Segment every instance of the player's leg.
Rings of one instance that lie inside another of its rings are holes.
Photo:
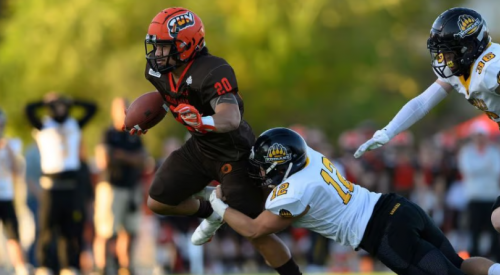
[[[489,273],[489,269],[494,265],[494,262],[488,259],[480,257],[472,257],[464,261],[456,252],[451,244],[442,231],[436,226],[432,220],[418,205],[414,205],[415,210],[417,211],[424,221],[424,229],[420,233],[422,238],[441,251],[442,254],[457,267],[461,269],[466,274],[473,274],[486,275],[497,274],[495,273]]]
[[[245,214],[250,217],[255,218],[263,211],[266,197],[265,197],[263,188],[258,186],[256,182],[248,176],[249,162],[245,159],[237,162],[225,163],[219,166],[220,179],[223,193],[226,199],[225,202],[231,207]],[[280,274],[285,274],[290,275],[301,274],[299,268],[292,258],[289,250],[283,242],[275,235],[270,235],[255,239],[250,240],[255,249],[262,255],[268,264],[272,267]]]
[[[205,218],[211,215],[213,211],[209,202],[196,199],[191,196],[200,191],[213,179],[206,175],[202,161],[203,157],[191,139],[179,149],[173,152],[162,164],[156,173],[152,184],[149,191],[149,195],[147,203],[148,207],[154,212],[161,215],[176,215],[195,216]]]
[[[452,274],[461,275],[465,274],[443,254],[441,250],[422,238],[421,233],[424,229],[426,225],[426,219],[422,217],[420,211],[411,203],[405,199],[399,200],[400,206],[395,211],[388,213],[384,213],[381,215],[391,215],[386,224],[376,254],[377,258],[388,267],[398,274],[418,275],[425,274],[431,275]]]

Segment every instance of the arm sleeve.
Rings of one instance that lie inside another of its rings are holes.
[[[44,106],[44,104],[42,101],[31,103],[26,106],[25,110],[28,120],[33,127],[39,130],[41,130],[43,126],[42,122],[39,117],[38,118],[36,114],[37,110]]]
[[[208,74],[203,81],[201,86],[202,90],[202,98],[203,104],[211,103],[209,102],[215,98],[223,95],[227,93],[235,93],[238,91],[238,87],[235,74],[231,66],[227,63],[218,66],[211,70]]]
[[[423,93],[409,101],[396,115],[388,125],[384,128],[389,136],[389,138],[393,138],[395,136],[399,133],[407,129],[422,118],[436,105],[440,102],[447,96],[447,92],[437,83],[434,83],[426,89]]]
[[[227,93],[220,96],[216,97],[210,100],[210,104],[213,110],[215,111],[217,105],[222,104],[220,103],[238,104],[238,102],[235,95],[232,93]]]
[[[284,197],[282,198],[278,197],[272,201],[268,201],[266,204],[266,209],[276,215],[288,218],[297,216],[303,213],[308,205],[304,205],[300,199],[292,197]]]
[[[95,103],[88,102],[75,100],[76,101],[73,101],[74,106],[79,106],[85,109],[85,113],[82,118],[81,117],[78,121],[79,127],[82,128],[86,125],[95,114],[97,109],[97,107]]]

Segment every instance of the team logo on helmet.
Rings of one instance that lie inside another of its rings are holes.
[[[185,13],[180,15],[178,15],[169,20],[167,26],[169,31],[169,35],[173,38],[175,38],[179,31],[190,27],[194,25],[195,23],[195,18],[193,14],[189,10]]]
[[[459,16],[457,24],[458,24],[459,28],[461,31],[454,35],[456,37],[465,38],[463,37],[469,36],[477,32],[479,28],[479,27],[482,23],[482,20],[478,18],[474,18],[470,15],[465,14]]]
[[[277,143],[275,143],[268,149],[267,154],[268,155],[264,157],[266,163],[272,163],[276,162],[279,164],[286,163],[286,162],[291,160],[292,156],[288,153],[287,149],[282,145]]]

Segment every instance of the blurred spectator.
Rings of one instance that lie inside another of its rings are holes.
[[[472,241],[471,256],[476,256],[481,254],[479,250],[479,242],[480,234],[485,227],[492,234],[491,251],[498,260],[500,260],[498,237],[490,222],[490,209],[497,196],[500,194],[500,149],[488,140],[487,129],[481,122],[472,124],[470,130],[471,140],[464,145],[459,152],[458,161],[459,168],[462,175],[468,204],[469,221]]]
[[[77,220],[76,232],[79,251],[79,268],[81,272],[90,271],[93,269],[92,245],[93,239],[92,233],[93,229],[93,215],[90,214],[93,212],[93,187],[92,174],[88,163],[88,159],[83,140],[80,144],[80,166],[78,178],[79,179],[76,199],[76,207],[81,215]]]
[[[410,148],[406,147],[399,148],[392,148],[394,155],[392,158],[388,158],[387,169],[389,173],[392,180],[392,191],[409,199],[410,195],[414,188],[414,180],[416,172],[416,161],[414,157]]]
[[[14,207],[14,183],[19,180],[22,173],[16,154],[10,143],[9,139],[4,136],[4,131],[6,123],[6,117],[4,112],[0,109],[0,219],[3,225],[7,240],[7,250],[12,264],[15,268],[16,274],[28,274],[28,270],[24,258],[23,252],[20,244],[19,227],[18,219]]]
[[[37,143],[33,143],[25,150],[26,172],[25,178],[27,186],[27,203],[28,207],[32,213],[34,220],[36,226],[39,222],[38,216],[39,218],[39,201],[41,197],[41,193],[40,178],[42,176],[40,160],[40,152],[36,144]],[[35,248],[37,243],[38,237],[38,230],[35,230],[35,238],[33,242],[30,246],[27,252],[28,258],[31,265],[36,266],[38,265],[36,260],[35,253]]]
[[[94,242],[94,253],[97,273],[105,274],[106,268],[106,260],[108,248],[111,238],[116,237],[115,249],[120,267],[118,271],[120,275],[130,274],[130,258],[131,246],[140,223],[140,215],[142,195],[140,180],[143,167],[147,156],[140,137],[134,135],[130,135],[122,130],[125,117],[126,101],[122,98],[116,98],[112,101],[111,114],[113,125],[105,131],[103,143],[96,147],[96,164],[98,169],[104,173],[104,178],[96,187],[95,215],[94,219],[96,234]]]
[[[79,226],[83,217],[78,199],[80,162],[81,129],[88,123],[95,113],[97,107],[94,103],[72,100],[52,92],[46,95],[43,100],[26,105],[26,112],[29,122],[39,131],[34,135],[40,151],[42,176],[39,181],[42,188],[40,203],[39,226],[39,238],[37,248],[37,258],[39,266],[36,274],[50,274],[60,267],[62,274],[74,274],[78,271],[79,261],[78,233],[82,231]],[[57,236],[57,249],[58,261],[57,265],[50,263],[50,247],[53,240]],[[83,107],[85,113],[78,121],[70,115],[70,110],[76,106]],[[49,115],[40,120],[37,111],[42,108],[48,110]]]

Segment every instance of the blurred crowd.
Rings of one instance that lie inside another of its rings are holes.
[[[145,199],[155,170],[168,155],[181,146],[183,141],[173,137],[164,140],[161,157],[155,160],[147,151],[140,137],[129,135],[121,130],[127,101],[121,97],[112,101],[110,127],[103,130],[102,139],[93,152],[86,152],[82,132],[97,110],[96,103],[74,100],[50,92],[43,100],[26,105],[26,117],[33,127],[33,143],[23,147],[20,139],[4,136],[4,130],[9,118],[0,111],[0,213],[5,234],[0,249],[0,268],[20,274],[79,274],[142,274],[140,270],[151,270],[143,274],[208,273],[267,272],[271,271],[250,244],[227,226],[223,226],[211,242],[201,247],[191,245],[189,238],[200,221],[190,217],[160,217],[148,210]],[[370,138],[377,127],[367,123],[339,134],[338,144],[334,144],[320,129],[299,125],[289,126],[304,137],[309,145],[331,159],[348,180],[376,192],[396,192],[412,200],[428,212],[463,257],[481,255],[500,262],[500,245],[490,221],[490,207],[500,193],[500,163],[499,134],[490,131],[484,121],[477,121],[469,125],[465,135],[457,135],[452,132],[442,133],[416,140],[411,132],[403,132],[382,148],[367,153],[360,159],[354,159],[353,153],[362,142]],[[290,228],[279,234],[305,272],[324,271],[376,271],[387,270],[362,251],[352,251],[304,229]],[[81,108],[80,116],[72,115],[75,108]]]

